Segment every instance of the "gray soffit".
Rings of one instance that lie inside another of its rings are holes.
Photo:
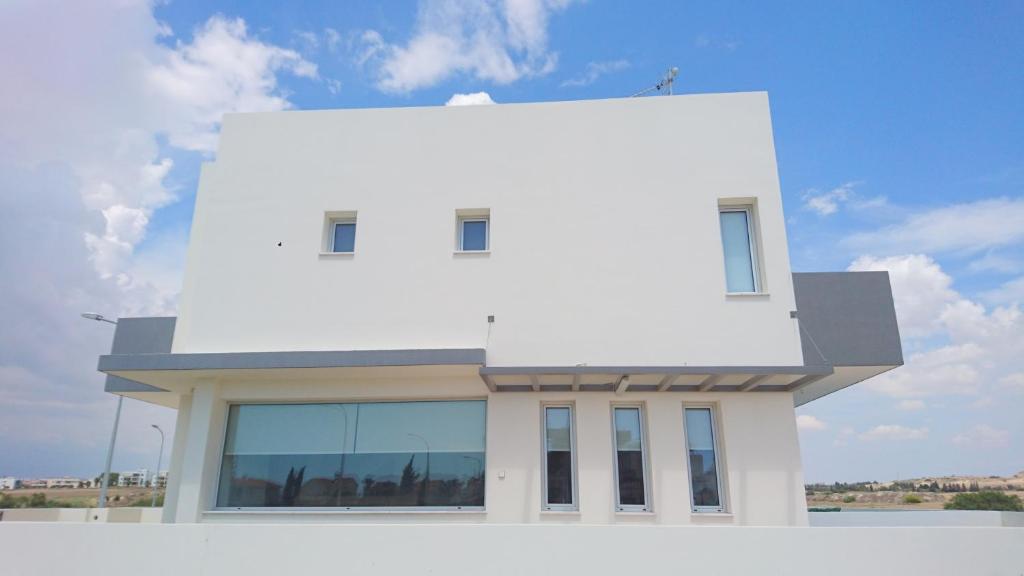
[[[302,351],[284,352],[199,353],[115,354],[100,356],[98,370],[102,372],[172,370],[219,370],[274,369],[422,366],[449,365],[485,365],[485,349],[420,349],[413,350]]]
[[[903,364],[902,350],[888,272],[827,272],[823,273],[793,273],[793,284],[805,364],[841,366],[897,366]]]
[[[813,366],[582,366],[548,367],[482,367],[479,371],[481,378],[492,392],[587,391],[645,392],[682,391],[731,391],[744,392],[781,391],[794,392],[834,373],[830,366]]]
[[[153,386],[117,376],[111,375],[107,375],[104,390],[107,392],[117,393],[134,392],[168,392],[166,390]]]

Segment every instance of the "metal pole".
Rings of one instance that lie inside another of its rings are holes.
[[[107,454],[105,467],[103,475],[101,479],[101,489],[98,502],[98,508],[106,508],[108,487],[113,454],[115,445],[121,411],[123,400],[123,396],[118,395],[118,402],[114,422]]]
[[[158,458],[158,462],[152,482],[152,492],[151,507],[155,507],[157,495],[157,487],[160,470],[162,463],[162,453],[164,445],[164,434],[161,428],[155,424],[151,426],[160,433],[161,440],[160,445],[160,449]]]

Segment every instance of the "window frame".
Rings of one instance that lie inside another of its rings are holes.
[[[683,403],[683,439],[684,457],[689,485],[691,512],[699,514],[705,513],[727,513],[728,507],[723,479],[724,471],[721,464],[722,460],[719,437],[718,414],[718,406],[713,403]],[[690,465],[689,442],[686,422],[688,409],[705,409],[709,411],[710,416],[712,440],[714,451],[716,477],[719,499],[719,506],[699,506],[695,505],[692,468]]]
[[[718,208],[720,239],[722,230],[721,214],[728,212],[741,212],[745,214],[746,218],[748,241],[748,254],[751,264],[751,271],[754,291],[746,292],[729,291],[728,267],[726,263],[725,246],[724,241],[721,241],[723,271],[725,275],[726,293],[732,295],[764,294],[761,277],[761,273],[759,245],[756,233],[755,218],[755,208],[753,204],[720,204]]]
[[[541,435],[542,483],[542,510],[546,512],[575,512],[579,510],[578,478],[578,469],[576,439],[576,410],[573,402],[552,402],[541,404],[541,425],[542,431]],[[547,413],[548,408],[567,408],[569,412],[570,440],[570,455],[572,480],[571,484],[572,504],[552,504],[548,502],[548,485],[547,442],[548,438]]]
[[[481,216],[464,215],[458,217],[458,252],[469,253],[485,253],[490,251],[490,219],[489,215]],[[464,227],[466,223],[471,223],[473,222],[482,222],[485,224],[484,237],[484,249],[465,249]]]
[[[614,506],[617,513],[648,513],[653,511],[651,499],[648,447],[647,423],[645,405],[641,403],[611,403],[611,426],[613,457]],[[619,481],[618,446],[617,430],[615,422],[615,413],[616,409],[637,409],[639,416],[639,425],[641,445],[641,458],[643,478],[644,500],[644,505],[625,505],[621,504]]]
[[[329,252],[333,254],[355,254],[356,239],[358,232],[358,225],[355,217],[351,218],[333,218],[330,222],[330,237],[329,235],[330,248]],[[352,250],[348,251],[339,251],[334,249],[336,241],[337,229],[338,225],[346,225],[351,224],[354,228],[352,244]]]
[[[377,514],[412,513],[419,514],[442,513],[470,513],[474,514],[487,512],[488,445],[489,398],[485,397],[461,397],[423,398],[399,398],[344,400],[283,400],[269,399],[232,401],[224,402],[216,475],[207,481],[212,485],[206,497],[207,505],[202,513],[214,515],[240,513],[294,514],[298,513]],[[473,401],[484,402],[484,420],[483,424],[485,461],[481,473],[484,479],[483,506],[449,506],[361,507],[353,506],[311,507],[221,506],[217,505],[225,460],[225,452],[231,408],[236,405],[374,404],[387,403],[452,402],[470,402]]]

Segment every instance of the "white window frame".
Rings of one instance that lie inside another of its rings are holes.
[[[612,403],[611,408],[611,429],[612,437],[614,486],[615,512],[648,512],[652,510],[649,468],[645,407],[643,403]],[[637,409],[639,414],[644,499],[645,505],[622,505],[619,490],[619,478],[617,432],[615,421],[615,409]]]
[[[723,481],[724,471],[721,465],[721,451],[719,439],[717,405],[712,403],[683,403],[683,422],[684,458],[687,470],[691,507],[691,511],[695,513],[725,513],[727,509],[727,500]],[[686,421],[686,409],[708,409],[710,414],[712,438],[715,456],[716,479],[719,497],[719,506],[697,506],[694,501],[692,469],[690,465],[690,460]]]
[[[727,212],[742,212],[746,214],[749,256],[751,264],[754,287],[753,292],[730,292],[728,289],[728,269],[725,263],[725,250],[724,241],[722,244],[722,253],[723,271],[726,276],[726,288],[728,294],[762,294],[762,288],[761,275],[760,271],[758,243],[756,233],[756,228],[754,220],[755,216],[754,205],[726,205],[719,205],[719,219],[720,237],[721,235],[721,214]]]
[[[355,248],[356,236],[358,233],[358,225],[355,218],[337,218],[331,220],[330,229],[331,233],[329,238],[330,244],[330,252],[336,254],[355,254]],[[350,251],[338,251],[334,250],[335,239],[338,225],[352,224],[355,228],[355,233],[353,237],[353,249]]]
[[[490,248],[490,220],[489,216],[460,216],[458,219],[458,246],[459,252],[468,252],[472,253],[489,252]],[[481,222],[485,223],[484,249],[465,249],[464,242],[464,224],[472,222]]]
[[[542,510],[547,511],[553,511],[574,512],[579,510],[578,491],[578,473],[576,441],[576,413],[574,404],[570,402],[541,403],[542,447],[541,453],[542,459]],[[547,412],[548,408],[567,408],[569,412],[571,469],[572,479],[572,504],[552,504],[547,501],[548,497],[547,442]]]

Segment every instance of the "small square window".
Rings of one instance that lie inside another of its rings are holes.
[[[322,242],[321,243],[321,254],[354,254],[357,225],[357,213],[353,211],[330,211],[324,213]]]
[[[336,253],[349,253],[354,252],[356,225],[356,221],[333,221],[332,247],[332,251]]]
[[[483,217],[462,217],[459,223],[459,232],[460,238],[459,249],[462,251],[487,251],[489,246],[489,218]]]

